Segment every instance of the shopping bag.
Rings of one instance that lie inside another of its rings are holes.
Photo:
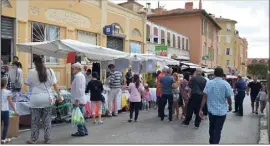
[[[127,99],[125,94],[122,94],[121,103],[121,108],[123,108],[127,107]]]
[[[73,109],[72,114],[71,120],[72,126],[76,126],[82,124],[86,123],[85,122],[84,117],[79,107],[77,107]]]
[[[91,114],[91,109],[90,104],[92,103],[88,102],[85,104],[85,112],[84,116],[87,118],[90,118]]]

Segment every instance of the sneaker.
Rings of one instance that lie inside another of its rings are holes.
[[[51,144],[51,141],[50,140],[46,140],[45,139],[44,144]]]
[[[1,144],[6,144],[7,143],[6,140],[1,140]]]
[[[198,129],[200,127],[198,126],[194,126],[194,129]]]
[[[254,113],[258,115],[258,111],[257,111]]]
[[[118,114],[112,114],[112,116],[118,116]]]
[[[96,123],[98,124],[101,125],[99,124],[104,124],[103,121],[100,121]]]
[[[112,114],[108,114],[108,117],[112,117]]]
[[[138,120],[134,120],[134,122],[138,122]]]
[[[75,132],[77,133],[71,134],[71,136],[76,137],[82,137],[86,135],[83,133]]]
[[[11,140],[10,138],[6,138],[5,140],[7,143],[12,141]]]
[[[255,113],[253,109],[252,112],[253,113]]]
[[[188,125],[190,124],[182,123],[181,126],[186,127],[190,126]]]
[[[128,122],[132,122],[132,119],[129,119]]]

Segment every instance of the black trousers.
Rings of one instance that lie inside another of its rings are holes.
[[[163,94],[160,99],[159,102],[160,103],[159,108],[159,112],[161,120],[163,120],[165,116],[164,112],[166,104],[167,104],[167,100],[168,102],[169,118],[170,122],[172,119],[172,114],[173,98],[173,94]]]
[[[161,109],[160,111],[161,108],[159,107],[164,106],[164,110],[167,104],[167,100],[165,101],[164,102],[161,98],[162,98],[162,96],[157,98],[159,99],[157,100],[158,102],[158,114],[160,117],[161,113]],[[163,101],[164,103],[161,102]],[[164,104],[166,105],[163,105]]]
[[[201,121],[201,117],[199,116],[200,108],[202,100],[203,95],[199,94],[192,94],[190,99],[189,100],[187,107],[187,112],[185,120],[183,122],[184,124],[189,125],[190,122],[192,118],[193,112],[196,116],[195,121],[195,126],[198,127],[199,127]]]
[[[135,118],[133,119],[137,120],[138,119],[139,111],[141,106],[141,102],[130,102],[130,119],[134,118],[133,117],[133,113],[135,109]]]
[[[209,113],[209,114],[209,137],[210,135],[209,142],[211,144],[219,144],[221,136],[221,132],[223,128],[224,123],[226,118],[226,115],[222,116],[211,115],[213,114]]]
[[[241,115],[243,115],[243,103],[245,96],[245,91],[240,91],[236,94],[235,99],[235,111],[239,113]]]

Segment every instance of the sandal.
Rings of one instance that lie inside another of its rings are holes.
[[[38,142],[30,140],[29,140],[25,143],[30,144],[36,144]]]

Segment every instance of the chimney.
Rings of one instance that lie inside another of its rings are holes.
[[[202,7],[202,2],[203,1],[199,0],[199,8],[201,11]]]
[[[163,8],[156,8],[155,11],[156,14],[162,14],[163,12]]]
[[[128,2],[135,2],[135,0],[128,0]]]
[[[151,13],[151,3],[147,3],[147,12],[150,13]]]
[[[193,10],[193,2],[186,2],[185,5],[185,10],[190,10],[188,11]]]

